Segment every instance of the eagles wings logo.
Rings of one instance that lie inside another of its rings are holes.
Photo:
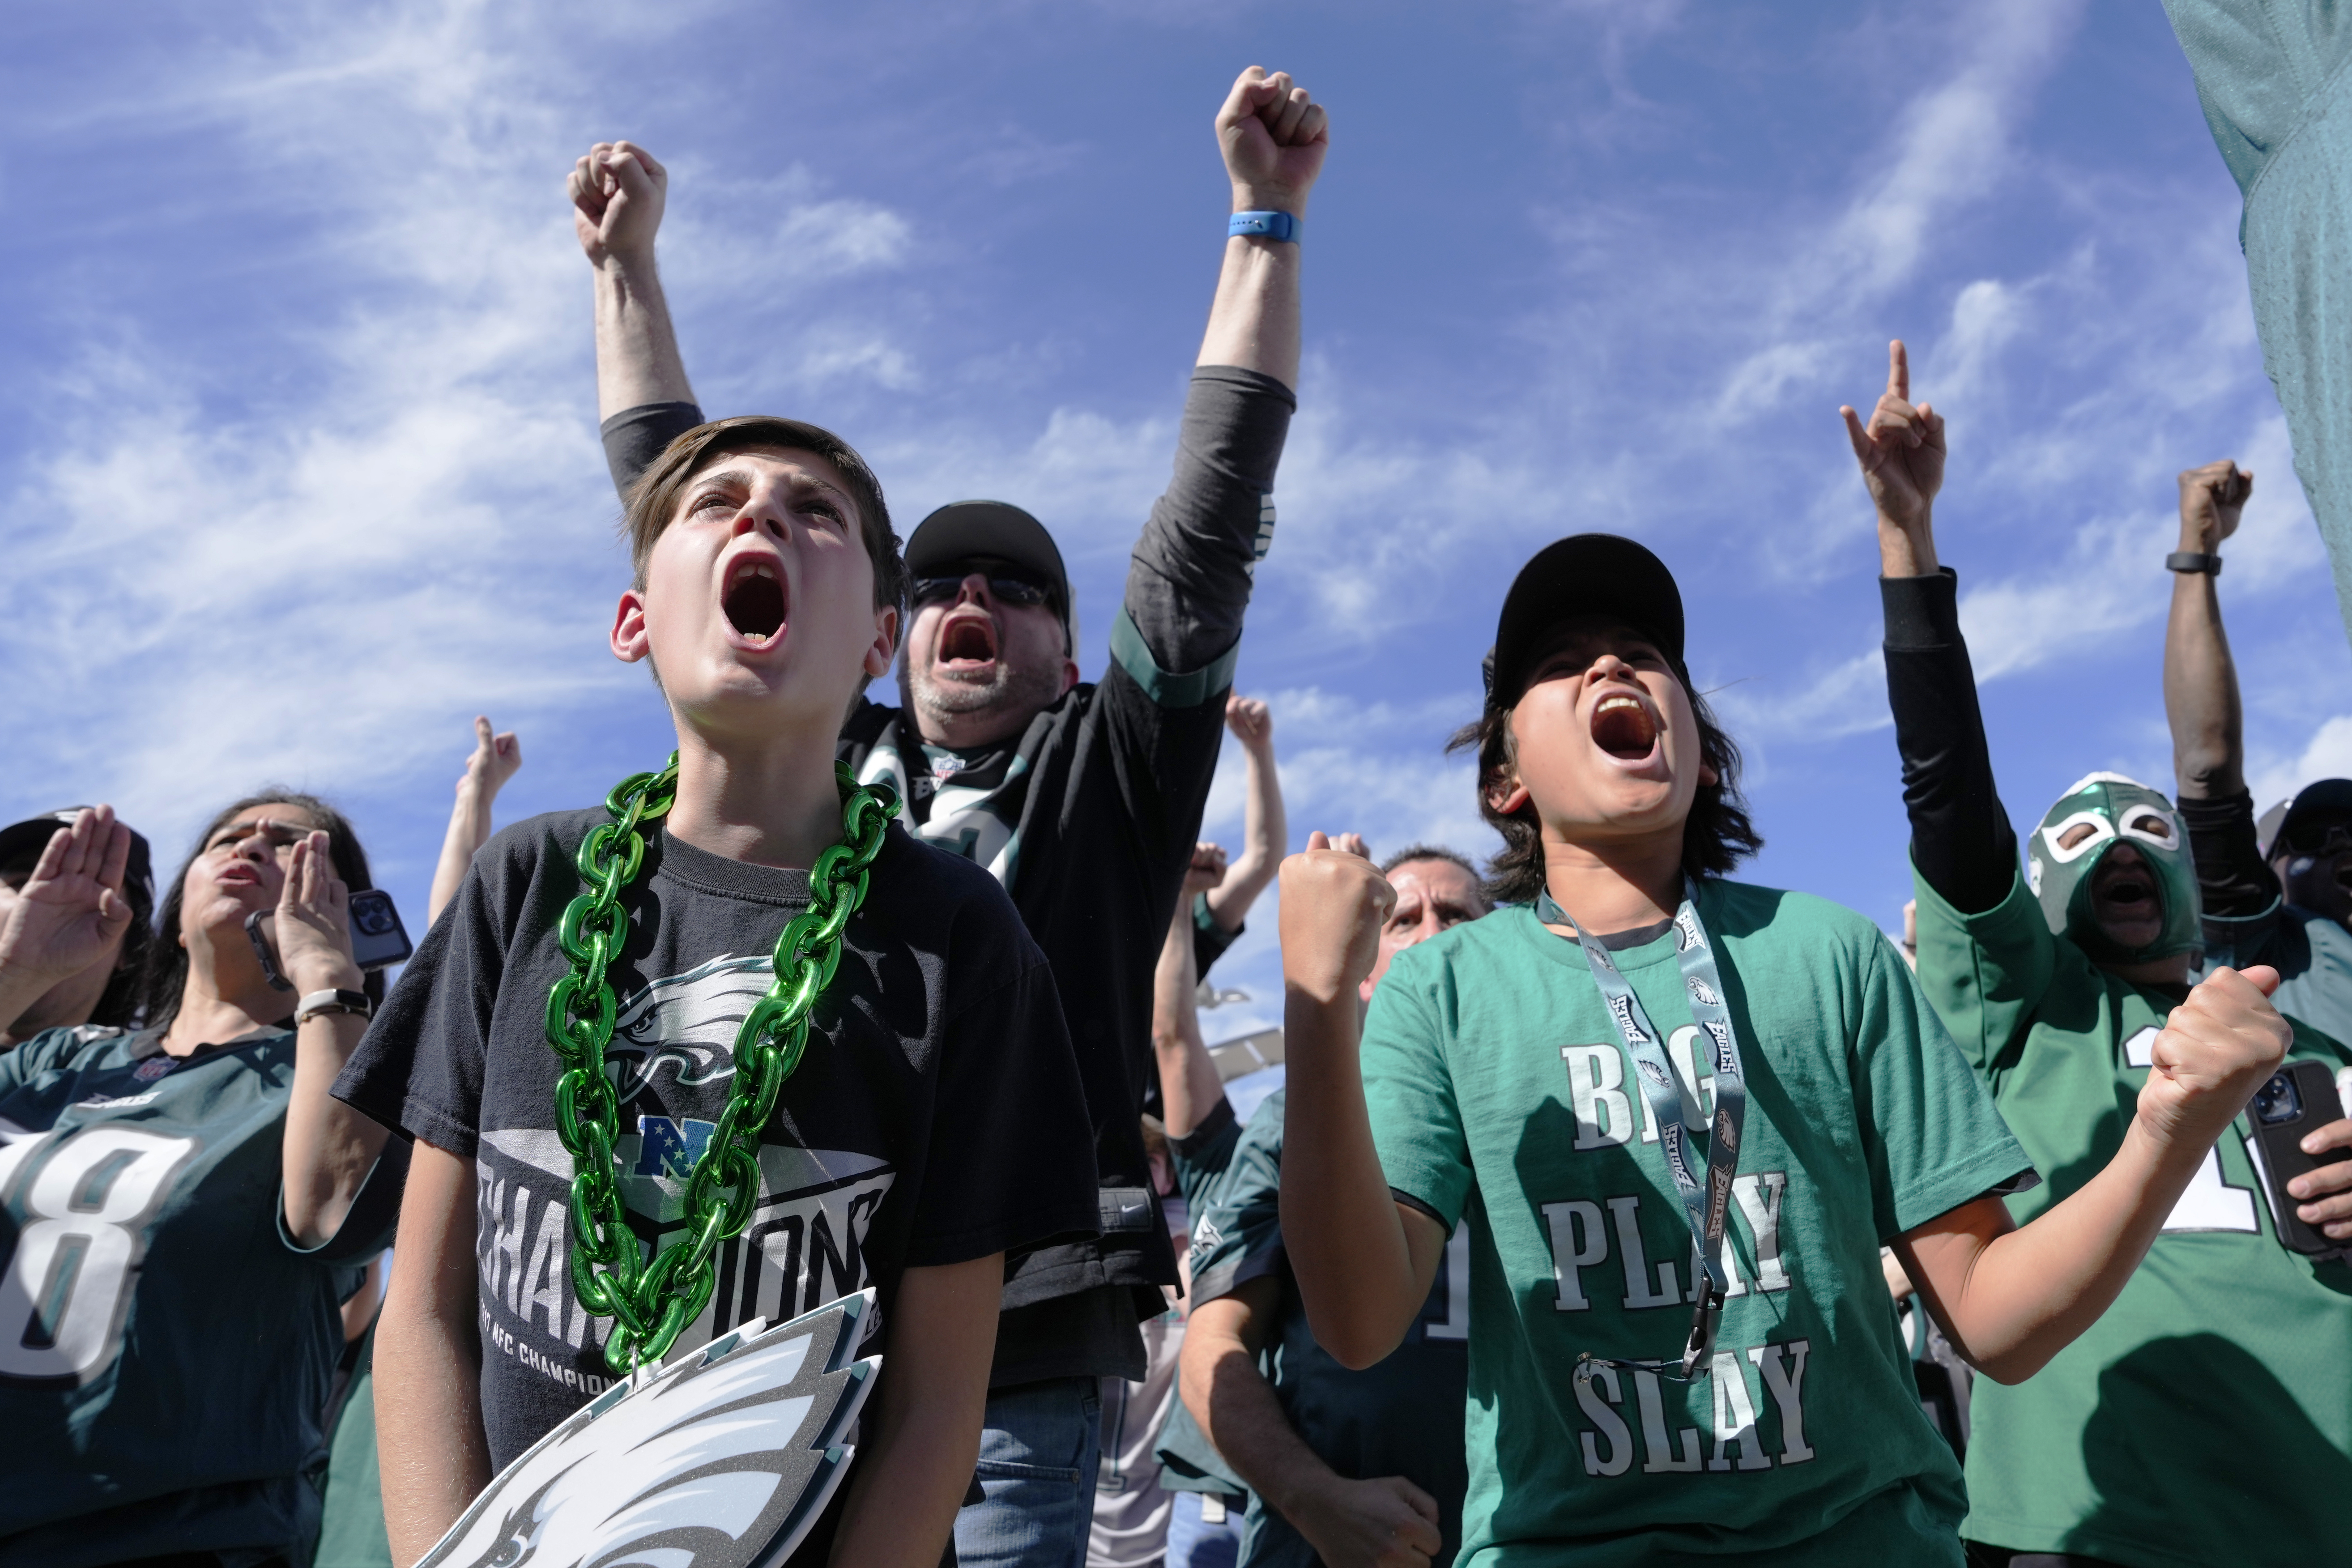
[[[765,994],[774,976],[771,955],[721,956],[680,974],[658,978],[626,999],[617,1016],[605,1059],[622,1064],[623,1077],[615,1088],[624,1104],[646,1089],[666,1065],[683,1086],[700,1086],[733,1076],[733,1042],[744,1018]]]
[[[417,1568],[562,1568],[631,1564],[647,1568],[773,1568],[797,1547],[839,1487],[855,1449],[840,1440],[872,1388],[880,1358],[853,1359],[877,1306],[870,1288],[780,1326],[749,1323],[691,1357],[620,1384],[560,1424],[495,1478]]]

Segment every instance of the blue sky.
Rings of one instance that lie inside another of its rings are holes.
[[[526,760],[499,820],[589,802],[667,750],[666,710],[604,643],[625,567],[595,434],[587,279],[561,190],[571,159],[603,136],[645,142],[674,174],[662,258],[696,386],[713,412],[786,412],[837,427],[877,463],[902,527],[961,495],[1013,499],[1048,521],[1073,562],[1094,674],[1135,531],[1161,485],[1217,260],[1225,196],[1209,122],[1241,66],[1289,68],[1331,107],[1334,147],[1307,225],[1307,365],[1240,679],[1274,701],[1296,840],[1316,826],[1489,847],[1444,734],[1475,710],[1477,662],[1511,570],[1550,537],[1601,527],[1648,540],[1684,583],[1694,671],[1747,749],[1766,881],[1829,894],[1892,926],[1908,889],[1897,769],[1885,719],[1871,518],[1834,411],[1876,395],[1888,335],[1913,342],[1916,387],[1952,421],[1940,547],[1958,571],[2005,801],[2027,822],[2074,776],[2113,767],[2170,787],[2158,677],[2176,470],[2233,455],[2261,481],[2221,587],[2247,688],[2252,766],[2261,801],[2352,764],[2352,662],[2253,334],[2230,184],[2158,7],[2123,0],[1992,0],[1951,5],[1580,4],[1260,5],[285,5],[16,8],[0,24],[0,254],[15,307],[1,321],[2,814],[110,798],[174,865],[201,817],[265,778],[313,786],[343,803],[415,924],[476,710],[520,731]],[[1219,976],[1270,1002],[1276,973],[1268,906]],[[1227,756],[1209,826],[1230,844],[1240,832],[1239,759]],[[1213,1018],[1213,1038],[1270,1016],[1262,1005]]]

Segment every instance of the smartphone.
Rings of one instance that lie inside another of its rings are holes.
[[[349,917],[355,959],[362,971],[374,971],[408,959],[414,951],[390,895],[382,889],[364,889],[350,894]]]
[[[349,921],[354,957],[362,972],[374,971],[411,957],[413,946],[389,894],[380,889],[364,889],[350,895]],[[294,989],[284,976],[278,959],[273,910],[259,910],[248,915],[244,924],[268,984],[277,990]]]
[[[2339,1148],[2318,1155],[2306,1154],[2299,1146],[2302,1139],[2316,1129],[2343,1118],[2333,1072],[2326,1065],[2311,1061],[2290,1062],[2256,1091],[2248,1108],[2266,1170],[2273,1211],[2283,1245],[2304,1254],[2330,1253],[2344,1246],[2297,1217],[2300,1201],[2287,1192],[2287,1183],[2319,1166],[2352,1158],[2352,1150]]]

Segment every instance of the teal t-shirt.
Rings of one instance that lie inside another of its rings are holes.
[[[2209,1158],[2115,1304],[2033,1377],[2013,1387],[1979,1378],[1972,1394],[1967,1537],[2017,1552],[2069,1552],[2133,1565],[2345,1561],[2342,1500],[2352,1494],[2352,1267],[2295,1254],[2278,1244],[2248,1120],[2242,1113]],[[2017,1219],[2028,1222],[2104,1168],[2121,1144],[2174,997],[2109,975],[2050,929],[2021,876],[2001,905],[1963,917],[1918,881],[1917,978],[2049,1184],[2011,1201]],[[2293,1057],[2344,1066],[2345,1049],[2296,1021]]]
[[[1698,898],[1742,1050],[1748,1096],[1727,1259],[1733,1280],[1709,1373],[1686,1384],[1612,1366],[1579,1380],[1578,1357],[1675,1358],[1690,1325],[1695,1257],[1688,1227],[1626,1052],[1579,948],[1517,907],[1457,927],[1399,955],[1374,996],[1361,1048],[1373,1137],[1392,1189],[1450,1227],[1469,1220],[1471,1283],[1465,1563],[1653,1564],[1730,1558],[1819,1565],[1960,1563],[1961,1478],[1953,1455],[1925,1417],[1883,1283],[1878,1245],[2029,1173],[2029,1163],[1881,931],[1852,910],[1801,894],[1708,880]],[[1694,1070],[1690,1013],[1671,934],[1614,953],[1703,1116],[1713,1079]]]

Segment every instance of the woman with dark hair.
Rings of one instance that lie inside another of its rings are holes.
[[[404,1162],[384,1153],[385,1131],[329,1095],[382,990],[354,962],[348,919],[349,890],[369,885],[366,858],[348,823],[323,801],[275,789],[241,799],[214,817],[166,892],[139,987],[142,1026],[53,1028],[0,1057],[0,1200],[13,1244],[0,1276],[0,1427],[10,1434],[11,1461],[0,1475],[0,1564],[307,1564],[320,1503],[307,1474],[322,1456],[321,1420],[344,1335],[338,1304],[357,1288],[364,1261],[388,1241]],[[60,955],[111,942],[122,930],[128,832],[100,805],[50,842],[26,884],[32,950]],[[258,913],[278,976],[275,984],[247,924]]]

